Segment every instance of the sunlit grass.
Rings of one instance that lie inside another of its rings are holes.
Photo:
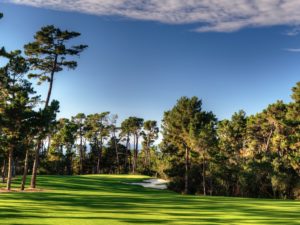
[[[146,178],[142,176],[119,175],[87,175],[85,176],[40,176],[38,180],[39,186],[46,190],[42,192],[30,193],[0,193],[0,224],[34,224],[42,225],[46,224],[65,225],[72,224],[76,225],[97,224],[111,225],[122,224],[279,224],[300,224],[300,201],[283,201],[275,200],[214,197],[184,196],[169,191],[148,189],[142,187],[125,184],[127,182],[136,182]],[[14,180],[14,187],[18,184],[20,180]]]

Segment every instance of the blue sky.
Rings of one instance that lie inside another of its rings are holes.
[[[166,18],[158,13],[153,13],[149,7],[136,5],[133,11],[122,11],[124,7],[110,5],[103,10],[96,0],[86,0],[92,6],[87,8],[81,4],[84,0],[78,0],[70,12],[67,5],[57,5],[62,1],[52,0],[45,5],[40,0],[10,0],[0,4],[0,9],[6,16],[0,23],[0,45],[4,45],[9,50],[21,48],[26,43],[32,40],[33,34],[43,25],[53,24],[61,28],[79,31],[83,35],[76,42],[90,45],[78,60],[80,66],[74,71],[65,71],[56,76],[53,95],[61,104],[60,116],[69,117],[79,112],[92,113],[107,111],[118,114],[121,120],[129,116],[140,116],[146,119],[162,120],[163,112],[172,107],[180,96],[197,96],[203,100],[204,109],[213,111],[219,119],[228,118],[237,110],[243,109],[249,114],[259,112],[269,104],[279,99],[290,101],[291,89],[300,78],[300,38],[296,15],[292,22],[287,21],[283,14],[282,21],[269,20],[269,16],[259,15],[242,22],[238,19],[227,20],[220,16],[220,23],[216,23],[208,18],[203,19],[201,12],[191,17],[189,12],[193,10],[193,5],[189,5],[189,10],[169,12],[166,0],[160,11],[170,13]],[[40,86],[38,91],[45,94],[46,86]],[[234,14],[232,18],[239,18],[246,15],[242,14],[238,17]],[[245,13],[251,14],[241,6]],[[127,0],[126,7],[132,1]],[[292,16],[293,11],[286,13]],[[171,8],[180,6],[173,4]],[[235,12],[228,12],[229,16]],[[224,2],[223,9],[227,7]]]

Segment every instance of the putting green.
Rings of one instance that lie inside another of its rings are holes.
[[[0,224],[9,224],[13,225],[28,224],[44,225],[48,224],[63,225],[88,225],[101,224],[106,225],[129,224],[276,224],[281,225],[300,224],[300,201],[290,201],[217,197],[185,196],[168,191],[151,189],[125,184],[127,182],[138,182],[146,177],[141,176],[119,175],[87,175],[85,176],[38,176],[39,187],[46,189],[42,192],[30,193],[0,193]],[[18,185],[18,179],[13,182]]]

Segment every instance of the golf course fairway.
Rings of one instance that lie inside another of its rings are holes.
[[[279,200],[220,197],[187,196],[164,190],[157,190],[131,185],[125,183],[141,181],[147,177],[143,176],[123,175],[86,175],[82,176],[38,176],[39,192],[20,192],[0,193],[0,224],[20,225],[25,224],[45,225],[49,224],[58,225],[92,225],[100,224],[107,225],[130,224],[276,224],[281,225],[300,224],[300,202]],[[20,179],[15,179],[13,188],[17,188],[20,183]]]

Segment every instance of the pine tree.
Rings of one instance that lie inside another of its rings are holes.
[[[2,138],[3,143],[8,151],[8,169],[7,190],[11,189],[13,155],[16,149],[20,146],[24,144],[24,139],[26,139],[26,133],[23,132],[26,130],[27,123],[32,117],[34,105],[38,98],[39,97],[33,96],[35,93],[29,82],[24,78],[24,74],[29,70],[28,65],[25,59],[21,55],[21,50],[8,53],[3,48],[0,53],[0,56],[8,59],[8,63],[4,67],[0,68],[0,88],[1,92],[0,99],[0,118]]]
[[[159,128],[157,127],[157,123],[156,121],[148,120],[149,121],[145,121],[143,125],[143,130],[141,134],[142,134],[143,138],[143,142],[142,142],[144,157],[144,162],[143,171],[147,173],[151,174],[151,148],[154,143],[158,138]]]
[[[38,85],[44,82],[48,82],[49,84],[48,92],[45,103],[45,107],[46,109],[49,105],[53,87],[54,78],[55,74],[64,70],[65,69],[75,69],[77,66],[77,62],[68,58],[70,57],[79,56],[82,51],[87,48],[87,45],[79,45],[68,47],[67,43],[74,38],[80,36],[80,33],[71,31],[63,31],[51,25],[50,26],[42,27],[41,30],[36,33],[34,37],[34,42],[29,43],[24,46],[25,52],[27,56],[32,70],[36,72],[36,73],[29,74],[29,78],[38,78]],[[35,161],[33,167],[32,174],[31,187],[35,188],[36,184],[36,180],[39,156],[40,147],[43,136],[40,136],[38,141],[36,150],[35,155]]]

